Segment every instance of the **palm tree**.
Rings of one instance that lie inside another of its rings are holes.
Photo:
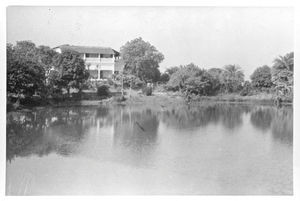
[[[223,81],[225,85],[226,91],[229,92],[233,92],[237,90],[242,84],[244,81],[244,75],[243,71],[242,71],[240,66],[236,65],[226,65],[224,68],[223,77]]]
[[[272,78],[272,82],[274,83],[277,97],[276,98],[288,97],[292,97],[293,93],[293,77],[294,57],[294,53],[292,52],[290,53],[289,53],[284,56],[280,56],[273,61]]]
[[[284,56],[280,56],[273,61],[274,64],[273,67],[279,70],[280,69],[285,69],[291,71],[293,71],[294,63],[294,53],[292,52],[290,53],[288,53]]]

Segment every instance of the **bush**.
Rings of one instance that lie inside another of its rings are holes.
[[[109,96],[110,95],[109,86],[107,85],[100,85],[102,86],[98,86],[97,89],[97,95],[100,96]]]
[[[124,75],[118,74],[120,75],[115,75],[114,80],[115,78],[115,83],[117,86],[121,86],[122,84],[122,75],[123,77],[123,84],[124,88],[130,88],[131,85],[132,89],[141,89],[145,84],[145,82],[144,82],[137,77],[137,76],[125,74]]]
[[[254,94],[252,92],[253,90],[249,81],[246,81],[244,84],[243,88],[240,93],[241,96],[246,96]]]
[[[262,88],[270,88],[272,86],[271,75],[271,68],[265,65],[264,66],[257,68],[253,73],[250,78],[251,78],[252,85],[257,88],[261,89]]]
[[[166,73],[162,73],[164,74],[161,74],[160,78],[160,82],[165,83],[167,83],[170,79],[170,75]]]
[[[108,78],[107,81],[108,85],[113,86],[115,84],[113,80],[110,78]]]
[[[143,93],[144,94],[147,96],[151,96],[152,94],[152,87],[145,87],[145,89],[144,87],[142,91]]]
[[[142,81],[137,77],[135,77],[132,81],[132,89],[139,89],[143,87],[145,83]]]

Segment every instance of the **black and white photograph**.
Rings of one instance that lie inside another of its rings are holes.
[[[294,127],[294,102],[295,90],[294,86],[295,18],[295,9],[291,6],[148,6],[99,6],[23,5],[5,6],[6,32],[4,57],[1,91],[6,102],[3,106],[3,148],[5,175],[3,179],[5,196],[11,196],[112,195],[166,195],[221,196],[244,195],[282,196],[293,197],[295,193],[294,138],[296,134]]]

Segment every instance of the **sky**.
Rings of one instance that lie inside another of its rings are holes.
[[[18,7],[7,7],[7,42],[15,44],[19,40],[30,40],[37,45],[46,45],[52,47],[64,44],[91,46],[101,46],[110,47],[118,51],[127,41],[140,37],[154,45],[165,57],[164,61],[159,65],[162,72],[168,67],[188,64],[192,62],[202,68],[208,69],[214,67],[221,68],[228,64],[238,64],[243,70],[247,80],[257,67],[265,65],[271,66],[274,59],[278,56],[294,51],[294,16],[292,8],[284,7],[247,7],[118,7],[32,7],[28,6]]]

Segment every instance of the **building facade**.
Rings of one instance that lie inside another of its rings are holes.
[[[84,46],[62,45],[57,47],[53,48],[56,52],[61,53],[65,51],[75,51],[77,52],[82,56],[80,57],[84,60],[86,69],[89,70],[91,80],[101,80],[111,78],[112,75],[120,73],[123,69],[124,67],[124,63],[120,56],[120,53],[109,47],[102,47]]]

